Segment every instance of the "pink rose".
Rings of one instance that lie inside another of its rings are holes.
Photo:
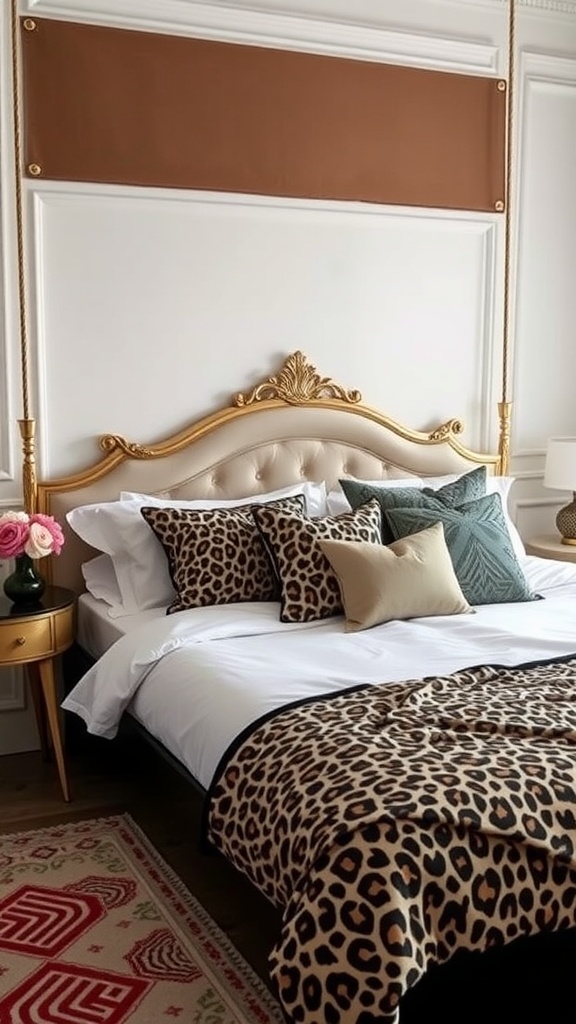
[[[29,528],[27,519],[17,518],[10,518],[11,513],[7,513],[0,518],[0,558],[9,558],[17,556],[24,552],[29,533]]]
[[[37,513],[30,515],[30,525],[37,524],[41,526],[50,533],[52,540],[52,545],[49,552],[59,556],[62,547],[65,541],[64,535],[60,525],[52,516]]]

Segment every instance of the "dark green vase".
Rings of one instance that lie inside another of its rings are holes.
[[[36,572],[34,560],[25,554],[15,557],[15,569],[4,581],[3,585],[4,593],[15,605],[20,606],[32,605],[40,600],[45,590],[45,580]]]

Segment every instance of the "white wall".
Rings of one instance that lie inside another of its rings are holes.
[[[321,372],[361,391],[366,402],[421,430],[455,415],[466,423],[465,443],[487,449],[496,447],[501,376],[504,222],[502,214],[471,214],[347,203],[265,199],[232,195],[25,181],[32,407],[38,422],[38,469],[43,477],[74,471],[98,455],[94,436],[110,431],[140,442],[153,441],[227,401],[233,393],[276,369],[287,352],[302,348]],[[512,276],[512,455],[518,523],[524,536],[549,530],[564,496],[541,488],[544,448],[550,433],[576,433],[573,409],[576,235],[576,0],[532,0],[517,5],[517,29],[513,246],[518,275]],[[259,3],[162,0],[21,0],[21,13],[285,47],[483,75],[507,75],[508,15],[504,0],[263,0]],[[21,414],[16,255],[14,236],[9,11],[2,7],[0,94],[0,153],[2,238],[0,332],[0,508],[20,501],[20,447],[14,419]],[[3,691],[13,700],[13,681],[0,682],[0,711]]]

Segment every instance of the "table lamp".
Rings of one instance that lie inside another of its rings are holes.
[[[576,546],[576,437],[555,437],[548,440],[545,465],[544,486],[555,489],[572,491],[572,502],[561,509],[556,516],[556,525],[561,536],[562,543]]]

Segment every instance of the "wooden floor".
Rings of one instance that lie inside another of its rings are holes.
[[[279,928],[279,916],[264,898],[219,856],[201,853],[199,843],[202,799],[187,782],[136,736],[110,742],[84,736],[67,755],[73,801],[66,805],[61,798],[55,765],[42,762],[39,752],[0,757],[0,834],[84,819],[128,812],[265,983],[269,983],[266,958]],[[552,1024],[576,1024],[576,933],[515,944],[503,951],[475,956],[465,955],[430,973],[403,999],[401,1024]]]

